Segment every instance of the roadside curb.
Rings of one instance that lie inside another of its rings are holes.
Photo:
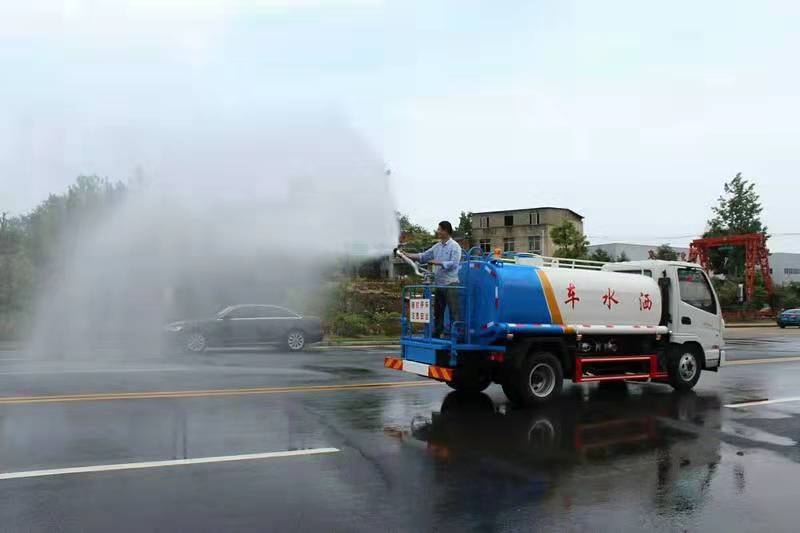
[[[771,323],[760,324],[756,323],[731,324],[726,324],[725,327],[726,329],[749,328],[762,328],[766,327],[771,328],[776,328],[778,327],[776,323],[771,322]]]
[[[343,345],[322,345],[311,347],[310,349],[326,350],[337,349],[375,349],[379,348],[394,349],[399,349],[401,345],[397,344],[383,344],[361,345],[358,344],[354,345],[349,345],[345,344]]]

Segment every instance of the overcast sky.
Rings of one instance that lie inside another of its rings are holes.
[[[0,3],[0,209],[24,213],[51,192],[61,192],[80,172],[125,179],[135,173],[137,147],[158,148],[161,124],[178,121],[191,129],[191,117],[200,111],[236,116],[254,110],[334,113],[352,124],[390,167],[398,208],[426,226],[460,212],[552,205],[570,208],[586,216],[586,231],[593,243],[624,241],[684,245],[702,230],[725,180],[740,171],[757,182],[765,208],[764,219],[773,235],[772,251],[800,251],[800,232],[800,71],[797,67],[800,44],[800,3],[788,1],[687,1],[661,2],[533,1],[229,0],[33,1]]]

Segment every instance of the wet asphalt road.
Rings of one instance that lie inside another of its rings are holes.
[[[478,397],[452,394],[447,387],[381,367],[385,350],[328,350],[292,355],[273,350],[208,352],[202,355],[73,354],[65,358],[32,357],[11,349],[0,352],[0,474],[61,468],[325,448],[338,449],[337,453],[0,480],[0,531],[260,531],[581,530],[656,530],[798,531],[797,487],[800,470],[800,330],[762,329],[729,331],[729,365],[719,373],[705,373],[694,393],[676,395],[668,386],[631,384],[624,387],[566,386],[562,399],[544,408],[529,411],[511,408],[497,385]],[[755,400],[791,400],[736,408],[728,405]]]

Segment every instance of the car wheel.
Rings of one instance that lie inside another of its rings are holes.
[[[779,324],[779,326],[781,329],[785,329],[786,325],[784,324]]]
[[[188,351],[195,353],[199,353],[204,351],[207,347],[207,340],[205,336],[202,332],[198,331],[194,331],[189,333],[186,337],[185,346]]]
[[[286,342],[286,346],[289,351],[301,351],[305,348],[306,342],[304,332],[300,330],[292,330],[287,336]]]
[[[667,366],[669,381],[672,386],[677,390],[690,390],[695,386],[700,377],[702,366],[702,359],[697,350],[690,346],[681,346],[672,353]]]
[[[563,385],[563,371],[560,361],[550,352],[536,352],[528,357],[507,385],[514,390],[509,397],[513,402],[528,406],[532,406],[544,403],[548,401],[559,394]]]

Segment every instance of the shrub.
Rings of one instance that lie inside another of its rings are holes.
[[[339,336],[350,337],[370,334],[370,323],[367,317],[364,315],[353,313],[343,313],[336,316],[332,323],[332,333]]]
[[[373,314],[374,333],[386,336],[399,336],[401,331],[400,320],[401,315],[397,312],[378,312]]]

